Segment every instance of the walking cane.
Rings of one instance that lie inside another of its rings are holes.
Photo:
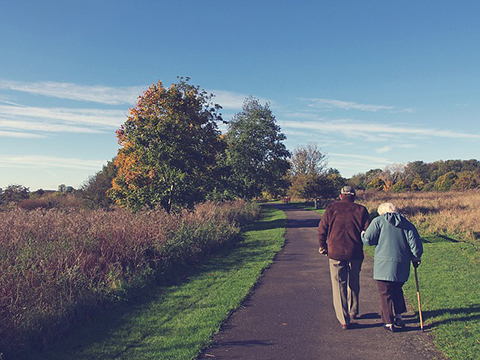
[[[423,332],[424,330],[422,313],[420,297],[419,286],[417,272],[417,267],[414,267],[414,271],[416,284],[417,294],[418,305],[420,321],[421,331]]]

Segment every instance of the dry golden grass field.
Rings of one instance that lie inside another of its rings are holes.
[[[397,193],[371,192],[358,192],[358,202],[366,206],[370,213],[374,213],[379,205],[384,202],[389,202],[397,206],[404,215],[417,226],[422,236],[427,238],[430,236],[441,237],[443,236],[457,240],[467,241],[476,244],[480,244],[480,191],[474,191],[452,192],[419,192]]]

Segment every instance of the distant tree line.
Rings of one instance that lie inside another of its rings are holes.
[[[379,190],[395,192],[414,191],[444,191],[455,190],[460,191],[476,189],[480,188],[480,161],[473,159],[469,160],[441,160],[430,163],[426,163],[422,161],[416,161],[405,164],[395,164],[383,169],[373,169],[365,173],[360,173],[353,176],[349,179],[349,183],[353,186],[359,189],[370,190]]]

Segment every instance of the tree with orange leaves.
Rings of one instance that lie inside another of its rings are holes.
[[[120,147],[115,162],[118,171],[108,195],[118,204],[136,210],[147,208],[161,207],[168,211],[179,208],[190,207],[203,200],[215,185],[215,175],[217,160],[224,154],[225,143],[221,138],[216,121],[221,121],[220,106],[212,103],[212,95],[188,83],[189,79],[179,78],[179,82],[165,89],[161,81],[150,86],[138,99],[136,107],[132,108],[126,121],[116,133]]]

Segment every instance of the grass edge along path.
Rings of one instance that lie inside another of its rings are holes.
[[[282,249],[285,239],[286,216],[283,211],[262,205],[262,219],[246,228],[242,233],[243,239],[231,248],[223,250],[213,255],[180,283],[174,285],[155,288],[148,292],[147,297],[135,304],[126,305],[79,329],[70,336],[42,354],[29,354],[29,360],[45,360],[128,359],[144,360],[148,359],[189,360],[194,358],[211,343],[211,339],[231,313],[240,306],[267,267],[272,263],[276,253]]]

